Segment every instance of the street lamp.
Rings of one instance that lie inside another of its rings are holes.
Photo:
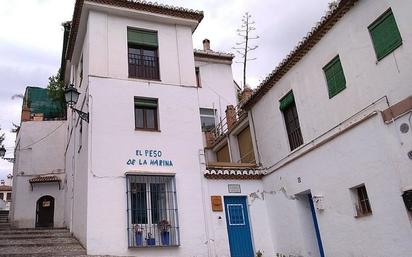
[[[78,113],[79,117],[83,120],[87,122],[89,122],[89,113],[82,112],[82,111],[77,109],[72,105],[76,105],[77,102],[80,94],[74,86],[73,84],[70,84],[68,88],[65,91],[65,100],[69,107],[73,110]]]
[[[2,145],[0,148],[0,158],[4,158],[5,154],[6,154],[6,150],[4,146]]]

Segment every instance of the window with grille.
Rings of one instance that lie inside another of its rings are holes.
[[[362,185],[351,189],[353,195],[355,200],[355,205],[356,213],[355,217],[360,217],[370,215],[372,214],[372,211],[370,203],[366,189],[365,185]]]
[[[288,136],[289,141],[290,149],[293,150],[303,144],[303,139],[302,134],[300,128],[299,120],[297,111],[293,94],[293,91],[291,91],[280,100],[280,110],[282,111]]]
[[[158,103],[157,99],[142,98],[136,97],[135,98],[135,127],[136,129],[145,130],[150,130],[157,131],[158,129]]]
[[[0,199],[3,200],[4,198],[4,193],[0,193]]]
[[[215,127],[216,115],[216,110],[214,109],[204,108],[200,108],[200,113],[201,125],[202,131],[207,131],[214,128]]]
[[[129,77],[134,78],[138,78],[152,80],[160,80],[159,70],[158,49],[158,41],[157,32],[134,29],[128,28],[127,34],[128,40],[128,55],[129,73]]]
[[[7,193],[6,198],[7,201],[11,201],[11,193]]]
[[[344,73],[340,59],[338,55],[327,64],[323,69],[326,79],[328,88],[329,98],[333,97],[346,88],[346,81]]]
[[[176,189],[174,176],[127,175],[128,217],[128,229],[129,247],[145,247],[168,246],[176,246],[180,245],[178,213],[176,198]]]
[[[382,59],[386,56],[392,52],[402,44],[402,39],[397,25],[393,14],[391,9],[389,9],[370,25],[368,28],[373,44],[378,61]]]

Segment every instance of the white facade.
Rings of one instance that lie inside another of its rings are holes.
[[[33,228],[36,226],[37,214],[36,212],[38,200],[43,196],[50,196],[54,198],[54,227],[63,227],[67,226],[64,220],[64,208],[65,204],[64,193],[64,182],[66,178],[64,170],[64,156],[67,125],[65,120],[57,121],[22,121],[16,140],[15,160],[13,168],[13,188],[11,212],[10,216],[12,225],[21,228]],[[41,176],[55,176],[61,179],[60,185],[57,183],[30,183],[29,180]]]
[[[408,29],[412,24],[407,13],[412,9],[412,5],[404,1],[372,1],[364,0],[355,4],[304,57],[289,70],[249,111],[249,125],[253,128],[255,155],[264,175],[260,191],[264,193],[268,220],[250,217],[253,225],[253,235],[265,234],[265,240],[270,240],[269,247],[264,244],[258,247],[255,239],[255,250],[263,250],[265,256],[321,256],[307,196],[309,192],[315,200],[316,215],[325,256],[410,256],[412,233],[411,227],[412,215],[406,208],[401,195],[412,187],[411,162],[407,152],[412,151],[411,108],[392,121],[384,122],[381,112],[412,95],[411,79],[410,75],[412,50],[412,35]],[[402,38],[402,45],[380,61],[376,61],[375,53],[367,27],[390,7],[394,15]],[[290,150],[284,118],[278,101],[293,89],[304,144],[294,150]],[[340,58],[346,79],[346,88],[329,100],[326,80],[322,68],[338,54]],[[363,184],[366,188],[372,210],[371,216],[357,217],[354,188]],[[223,193],[218,182],[208,182],[210,195]],[[401,123],[410,127],[408,132],[400,132]],[[252,182],[237,182],[246,189]],[[252,214],[254,207],[249,196],[249,207]],[[216,237],[224,236],[225,231],[220,231]],[[219,252],[228,251],[223,246]],[[261,227],[266,228],[261,230],[255,229]],[[232,142],[231,147],[237,148]]]

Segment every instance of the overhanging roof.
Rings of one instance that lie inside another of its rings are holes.
[[[247,102],[242,106],[246,109],[249,109],[265,95],[285,74],[309,52],[323,37],[359,0],[341,0],[338,5],[325,16],[321,20],[298,44],[286,57],[263,81],[254,92]]]

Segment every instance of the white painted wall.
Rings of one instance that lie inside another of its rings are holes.
[[[11,218],[13,225],[20,228],[30,228],[35,226],[36,212],[36,202],[41,196],[50,195],[55,198],[54,223],[55,227],[64,227],[64,209],[65,207],[64,188],[65,175],[64,170],[64,152],[66,133],[66,121],[26,121],[21,123],[20,129],[16,139],[16,144],[15,161],[13,169],[13,186]],[[62,187],[60,191],[57,183],[33,184],[33,191],[28,180],[39,175],[55,175],[62,179]]]
[[[411,250],[411,215],[406,209],[401,196],[403,191],[411,187],[411,162],[406,153],[412,149],[410,132],[402,135],[398,128],[402,122],[410,125],[410,113],[389,125],[383,123],[380,113],[316,149],[284,166],[282,164],[329,137],[375,110],[379,111],[388,108],[385,98],[321,138],[291,153],[282,114],[279,108],[279,99],[293,88],[304,143],[308,143],[381,97],[387,96],[391,105],[412,94],[410,69],[412,52],[412,34],[408,29],[412,24],[407,12],[412,9],[411,3],[406,1],[378,1],[364,0],[357,3],[300,62],[285,75],[252,109],[261,161],[267,172],[275,171],[263,178],[263,190],[276,192],[267,197],[266,204],[270,221],[269,228],[274,233],[273,242],[275,253],[297,256],[317,256],[312,232],[308,231],[310,218],[304,217],[307,204],[296,195],[310,192],[314,195],[324,195],[325,210],[317,212],[321,235],[326,256],[408,256]],[[403,45],[377,63],[373,47],[367,27],[391,6],[403,40]],[[322,67],[339,53],[347,83],[346,89],[331,99],[329,97]],[[370,217],[354,218],[354,206],[349,189],[362,183],[366,185],[373,213]]]

